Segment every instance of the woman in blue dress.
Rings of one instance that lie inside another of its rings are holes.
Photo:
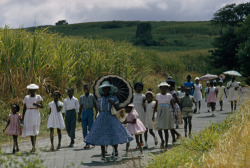
[[[119,108],[119,101],[116,97],[112,95],[115,91],[115,87],[108,82],[109,81],[104,81],[100,87],[99,86],[99,91],[102,96],[98,99],[97,104],[98,111],[100,112],[89,133],[86,137],[85,140],[86,143],[93,145],[101,146],[102,156],[101,160],[104,162],[106,161],[105,156],[105,146],[109,145],[113,146],[115,151],[114,158],[117,159],[118,155],[118,151],[117,149],[119,144],[127,143],[133,140],[132,136],[122,124],[118,119],[116,116],[111,114],[111,108],[114,107],[118,112]]]
[[[187,75],[187,80],[184,84],[185,86],[186,87],[190,88],[190,95],[194,96],[193,95],[194,88],[194,84],[191,80],[191,75]]]

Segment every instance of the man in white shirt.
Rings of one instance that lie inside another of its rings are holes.
[[[71,139],[71,141],[69,147],[73,147],[74,143],[75,136],[76,120],[76,112],[79,113],[79,104],[78,99],[73,96],[74,94],[74,90],[73,88],[69,88],[67,91],[68,97],[64,100],[63,111],[62,109],[63,117],[64,117],[65,116],[65,121],[66,130],[68,134],[68,135]],[[65,114],[65,113],[66,111],[66,117]]]

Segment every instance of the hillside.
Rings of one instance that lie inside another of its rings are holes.
[[[212,26],[209,21],[199,22],[170,22],[163,21],[159,22],[150,22],[152,26],[152,33],[153,39],[159,41],[161,44],[161,46],[157,46],[143,47],[143,48],[166,52],[173,51],[203,50],[204,49],[208,50],[212,47],[211,43],[216,36],[217,36],[219,32],[217,28]],[[55,26],[43,26],[38,28],[42,28],[49,27],[50,32],[58,33],[67,36],[75,36],[87,38],[106,38],[111,39],[115,41],[125,41],[130,42],[134,37],[136,32],[137,24],[141,22],[138,21],[113,21],[109,22],[100,22],[84,23],[74,24]],[[37,28],[34,27],[32,27],[27,30],[33,31]]]

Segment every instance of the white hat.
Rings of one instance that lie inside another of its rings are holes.
[[[210,83],[210,81],[208,79],[206,83]]]
[[[129,107],[134,107],[134,104],[131,103],[131,104],[126,105]]]
[[[196,77],[195,80],[200,80],[200,78],[198,77]]]
[[[117,90],[117,88],[113,85],[108,82],[109,81],[104,81],[101,86],[100,85],[98,89],[100,94],[104,94],[102,88],[106,87],[110,87],[110,94],[112,94],[116,92]]]
[[[158,85],[159,89],[161,86],[165,86],[169,87],[170,85],[166,82],[162,82]]]
[[[39,89],[39,86],[35,84],[31,84],[26,87],[28,89],[34,90]]]

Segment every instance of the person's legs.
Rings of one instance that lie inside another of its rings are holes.
[[[18,142],[17,140],[18,136],[14,136],[15,138],[16,150],[17,151],[19,151]]]
[[[147,138],[148,128],[146,128],[146,130],[144,134],[145,144],[143,148],[147,148],[148,146],[147,142]]]
[[[172,143],[176,142],[175,134],[177,134],[175,132],[177,131],[174,129],[170,129],[170,130],[172,137]]]
[[[118,157],[118,144],[117,144],[113,146],[115,154],[115,157]]]
[[[233,112],[233,101],[231,101],[231,112]]]
[[[216,116],[214,115],[215,107],[216,103],[214,102],[210,102],[212,112],[211,116]]]
[[[88,126],[87,113],[86,115],[87,111],[86,110],[82,110],[82,111],[81,115],[82,114],[81,118],[82,116],[81,121],[82,127],[83,137],[84,139],[87,135],[87,124]]]
[[[201,101],[199,101],[199,111],[198,111],[200,114],[201,105]]]
[[[140,142],[142,146],[143,144],[142,133],[141,135],[140,133],[139,138],[140,136]]]
[[[167,149],[168,145],[168,137],[169,139],[168,129],[164,129],[165,137],[165,149]]]
[[[185,137],[187,137],[187,123],[188,125],[187,121],[187,117],[185,117],[183,118],[184,122],[184,125]]]
[[[189,131],[189,136],[191,136],[192,124],[191,119],[192,121],[192,116],[190,116],[188,117]]]
[[[101,146],[101,149],[102,161],[106,161],[105,156],[105,146]]]
[[[54,149],[53,139],[54,137],[54,128],[50,128],[50,136],[51,146],[50,150],[53,151]]]
[[[61,140],[62,138],[61,129],[57,128],[58,138],[58,144],[57,149],[60,149],[61,147]]]
[[[224,110],[223,109],[223,100],[221,100],[219,101],[220,107],[220,111]]]
[[[15,151],[15,135],[13,135],[13,148],[12,152],[14,155]]]
[[[142,152],[142,147],[140,142],[139,141],[139,135],[135,135],[137,146],[138,144],[141,154]]]
[[[158,130],[158,133],[160,137],[161,141],[161,148],[164,148],[164,138],[163,140],[162,130]]]
[[[153,133],[153,129],[149,129],[149,133],[153,136],[155,143],[156,146],[158,144],[158,140],[154,132]]]
[[[234,111],[236,111],[237,101],[234,101]]]

